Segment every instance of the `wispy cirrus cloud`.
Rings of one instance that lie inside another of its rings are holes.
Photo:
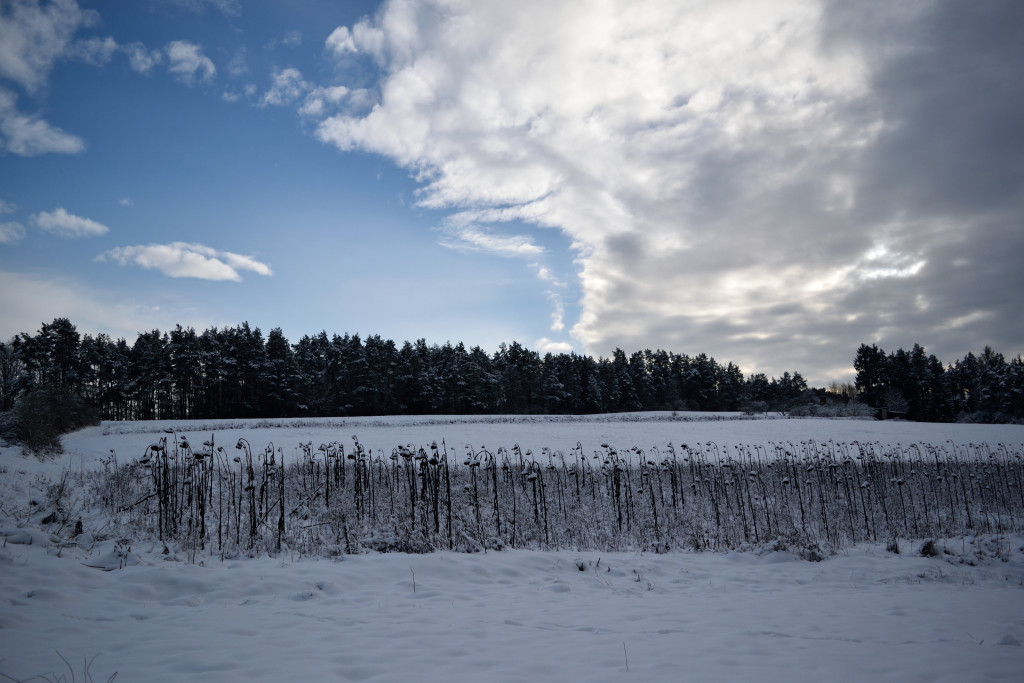
[[[544,253],[544,249],[532,241],[530,237],[523,235],[502,235],[471,224],[469,225],[450,225],[443,230],[443,238],[439,241],[445,247],[468,252],[478,252],[507,257],[535,257]]]
[[[121,265],[133,264],[148,269],[155,269],[170,277],[181,278],[193,278],[216,281],[242,281],[241,271],[247,271],[270,277],[273,273],[269,266],[248,256],[215,249],[196,243],[173,242],[168,244],[151,244],[119,247],[106,251],[95,258],[99,261],[111,260]]]
[[[39,212],[31,218],[37,227],[50,233],[64,237],[72,237],[95,236],[103,235],[109,232],[109,228],[105,225],[90,219],[71,214],[65,208],[58,208],[52,212]]]

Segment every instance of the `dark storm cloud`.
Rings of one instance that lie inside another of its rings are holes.
[[[898,41],[897,54],[874,65],[873,91],[888,126],[864,161],[864,188],[873,198],[872,207],[880,211],[912,210],[922,215],[959,216],[988,212],[1001,207],[1020,212],[1024,186],[1024,87],[1020,84],[1024,66],[1024,2],[1005,1],[968,3],[945,0],[926,7],[919,17],[900,26],[906,34],[894,37],[869,20],[854,23],[865,54],[886,55],[886,41]],[[835,25],[849,26],[847,2],[831,5]]]
[[[860,329],[887,346],[908,345],[917,341],[948,361],[988,343],[1013,355],[1024,350],[1024,316],[1020,315],[1024,267],[1024,47],[1024,4],[1012,1],[971,3],[943,1],[927,5],[918,16],[893,26],[886,13],[857,13],[850,3],[830,3],[824,40],[855,41],[871,59],[873,97],[886,127],[858,164],[858,209],[850,216],[854,229],[857,222],[894,224],[890,238],[904,250],[916,250],[927,264],[915,277],[875,282],[848,295],[839,306],[858,311],[875,325]]]

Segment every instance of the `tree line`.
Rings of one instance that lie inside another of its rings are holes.
[[[1024,422],[1024,360],[1019,356],[1008,361],[1003,355],[986,346],[980,355],[969,353],[953,364],[945,365],[917,343],[909,352],[901,348],[888,354],[876,345],[861,344],[856,353],[854,367],[857,372],[855,384],[860,400],[893,416],[918,421],[948,422],[953,421],[997,422]]]
[[[721,364],[704,353],[693,356],[661,350],[627,353],[617,348],[609,358],[567,353],[542,355],[514,341],[489,354],[477,346],[428,344],[422,339],[400,344],[378,336],[308,334],[292,344],[278,327],[265,334],[248,324],[197,331],[190,327],[140,332],[133,344],[101,334],[81,334],[68,318],[56,318],[33,334],[23,333],[0,345],[0,411],[8,411],[31,393],[47,392],[80,398],[104,420],[314,417],[419,414],[577,414],[662,410],[749,411],[787,410],[797,414],[823,414],[826,404],[860,403],[893,416],[917,420],[1021,421],[1024,417],[1024,362],[1019,356],[1010,361],[988,348],[947,367],[919,346],[887,354],[876,346],[861,345],[855,356],[856,384],[811,389],[799,372],[785,372],[778,379],[759,372],[746,377],[734,363]]]
[[[760,373],[745,377],[734,363],[722,364],[704,353],[692,356],[650,349],[628,354],[617,348],[611,358],[596,358],[575,353],[541,354],[516,342],[501,345],[495,354],[459,343],[427,344],[424,339],[399,344],[379,336],[309,334],[291,344],[278,327],[265,334],[248,324],[198,331],[178,325],[170,332],[155,330],[139,333],[133,344],[103,334],[82,336],[68,318],[57,318],[34,334],[22,333],[0,346],[0,410],[10,410],[19,395],[36,390],[63,392],[82,397],[107,420],[254,418],[420,414],[576,414],[657,410],[738,411],[752,405],[764,410],[792,405],[809,389],[798,371],[771,379]]]

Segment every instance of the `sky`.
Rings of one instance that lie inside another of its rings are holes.
[[[969,3],[943,0],[597,1],[394,0],[379,2],[188,0],[0,0],[0,339],[67,316],[81,331],[134,339],[143,330],[252,324],[265,332],[279,326],[291,341],[322,331],[484,347],[515,341],[541,353],[571,351],[596,356],[658,348],[736,363],[744,373],[798,371],[813,385],[853,379],[853,355],[862,342],[893,350],[919,343],[947,363],[989,345],[1011,357],[1024,351],[1024,5],[1014,0]]]

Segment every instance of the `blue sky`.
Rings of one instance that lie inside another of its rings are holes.
[[[736,362],[746,373],[799,370],[814,383],[850,378],[854,351],[861,342],[908,347],[917,341],[947,361],[988,344],[1012,356],[1024,351],[1019,295],[1024,281],[1022,14],[1020,3],[888,2],[841,3],[816,0],[689,2],[235,2],[231,0],[148,0],[112,2],[0,0],[0,337],[30,331],[56,316],[69,316],[81,331],[133,338],[142,329],[239,324],[282,328],[290,340],[323,330],[484,346],[516,340],[534,349],[608,355],[615,349],[662,348]]]

